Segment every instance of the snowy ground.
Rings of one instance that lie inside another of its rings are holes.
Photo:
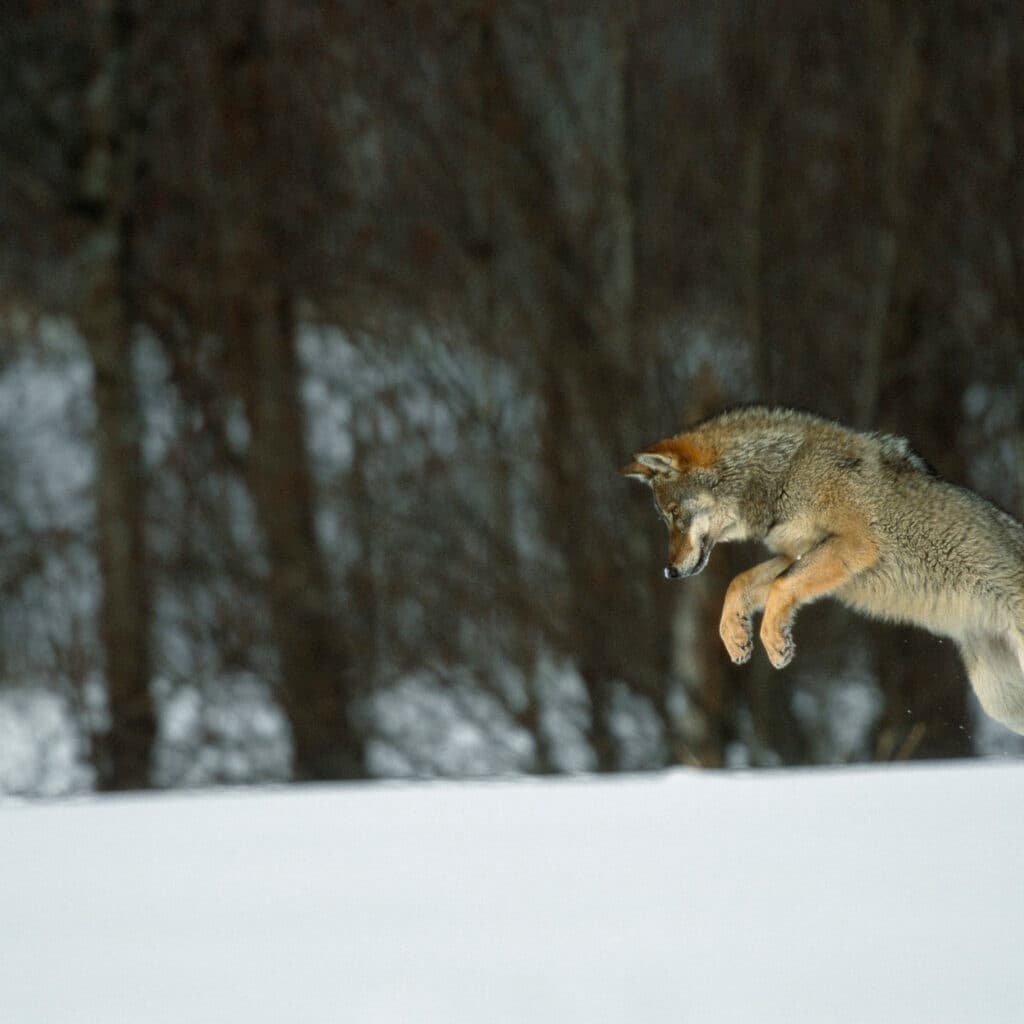
[[[44,805],[0,804],[0,1019],[11,1024],[525,1024],[677,1024],[889,1022],[1019,1024],[1024,1018],[1024,980],[1019,953],[1024,917],[1024,763],[1020,762],[727,775],[687,772],[612,780],[345,786],[106,799]]]

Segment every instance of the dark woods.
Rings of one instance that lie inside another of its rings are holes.
[[[9,8],[0,42],[0,308],[5,336],[0,368],[0,636],[0,726],[28,740],[0,785],[35,792],[92,784],[112,789],[236,780],[777,764],[967,755],[1011,748],[1011,740],[978,721],[953,649],[927,636],[868,624],[825,604],[800,620],[801,664],[776,674],[762,657],[736,670],[718,645],[717,616],[726,583],[755,553],[718,550],[703,577],[672,587],[660,577],[664,539],[646,499],[615,474],[633,449],[731,403],[753,399],[801,405],[859,426],[906,433],[939,470],[1020,515],[1024,312],[1024,18],[1014,5],[970,3],[736,4],[397,3],[291,4],[276,0],[170,4],[111,0],[72,5],[34,1]]]

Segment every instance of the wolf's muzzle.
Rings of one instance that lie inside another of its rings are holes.
[[[714,542],[706,539],[701,544],[699,557],[697,562],[691,569],[682,569],[673,565],[666,566],[664,570],[664,577],[669,580],[687,578],[698,574],[706,567]]]

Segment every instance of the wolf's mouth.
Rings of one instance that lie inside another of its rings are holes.
[[[667,579],[675,579],[686,578],[697,575],[705,568],[715,543],[709,537],[705,537],[702,541],[698,560],[694,567],[688,570],[670,566],[664,570],[664,574]]]
[[[701,546],[700,556],[696,565],[689,575],[697,575],[705,568],[715,543],[705,536]]]

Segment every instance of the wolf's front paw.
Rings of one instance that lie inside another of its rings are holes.
[[[750,617],[736,614],[724,614],[720,623],[720,635],[729,655],[735,664],[743,664],[750,659],[753,648],[753,636]]]
[[[795,653],[795,644],[792,637],[792,627],[787,624],[779,628],[766,628],[762,625],[760,637],[773,668],[781,669],[787,666],[793,658]]]

